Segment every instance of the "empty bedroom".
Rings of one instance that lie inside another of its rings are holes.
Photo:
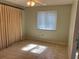
[[[79,1],[77,0],[0,0],[0,59],[78,59],[79,53],[79,35],[78,36],[79,32]]]

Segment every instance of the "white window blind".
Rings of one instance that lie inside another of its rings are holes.
[[[38,11],[37,18],[37,25],[38,29],[49,30],[56,30],[57,17],[57,12],[55,11],[40,11],[39,13]]]

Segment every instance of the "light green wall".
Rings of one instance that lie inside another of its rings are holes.
[[[55,43],[63,44],[67,44],[68,42],[68,37],[69,27],[70,19],[71,9],[71,5],[62,5],[64,6],[61,5],[59,6],[53,6],[39,7],[35,7],[31,8],[33,7],[29,8],[26,8],[24,12],[24,16],[25,16],[23,23],[23,33],[26,39],[30,39],[39,40],[47,41]],[[46,31],[38,29],[37,28],[37,12],[42,11],[50,11],[48,10],[53,10],[51,11],[56,10],[58,14],[57,17],[58,17],[57,20],[57,30],[55,31]]]

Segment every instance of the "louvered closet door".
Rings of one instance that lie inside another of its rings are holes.
[[[0,50],[2,47],[2,38],[1,34],[2,36],[1,31],[1,18],[2,20],[1,11],[2,13],[1,8],[1,4],[0,7]]]
[[[14,24],[15,24],[14,29],[15,27],[15,33],[16,37],[15,35],[16,39],[15,41],[20,41],[22,38],[22,23],[21,25],[22,19],[22,10],[14,8],[15,21]]]
[[[5,27],[6,23],[6,20],[5,15],[6,17],[5,10],[5,5],[1,5],[1,36],[2,44],[2,48],[8,47],[7,46],[7,42],[6,29],[6,25]]]
[[[7,47],[17,41],[23,40],[22,39],[22,29],[21,25],[22,15],[22,10],[8,6],[4,5],[0,5],[0,49],[3,48]]]
[[[6,22],[7,26],[7,33],[8,31],[7,35],[8,33],[8,37],[9,41],[8,39],[8,44],[11,44],[15,42],[20,40],[21,38],[22,33],[21,32],[21,24],[22,14],[21,10],[8,6],[6,7],[8,16],[7,23]]]
[[[21,26],[22,14],[22,10],[8,6],[6,6],[5,9],[5,14],[6,14],[8,15],[4,17],[6,17],[6,27],[7,41],[7,45],[9,45],[17,41],[20,41],[21,39],[22,32],[21,34],[22,30],[21,32]]]
[[[7,36],[8,34],[7,39],[8,37],[7,42],[8,46],[9,45],[15,42],[16,37],[14,36],[16,36],[15,33],[16,32],[14,26],[14,24],[13,24],[15,21],[14,22],[15,18],[14,12],[12,8],[13,7],[7,6],[6,5],[6,10],[7,14],[6,12],[8,19],[7,17],[6,24],[7,29],[6,27],[7,31]]]

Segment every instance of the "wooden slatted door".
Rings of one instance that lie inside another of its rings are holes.
[[[0,48],[4,48],[7,47],[17,41],[23,40],[22,39],[22,29],[21,25],[22,17],[22,10],[12,7],[4,5],[0,5]]]
[[[1,8],[1,4],[0,7],[0,49],[1,49],[3,45],[2,44],[2,39],[1,28],[1,18],[2,20],[1,11],[2,13]]]
[[[8,29],[7,27],[8,32],[9,42],[9,44],[11,44],[15,42],[20,40],[21,38],[22,33],[20,32],[22,32],[21,29],[21,25],[22,15],[21,17],[22,13],[21,10],[8,6],[7,5],[7,10],[8,18],[10,18],[6,20],[8,21],[7,24]],[[9,11],[8,12],[8,10],[9,10]],[[20,20],[20,18],[21,18],[21,19]]]
[[[5,6],[3,5],[1,5],[1,34],[2,44],[2,48],[3,48],[7,47],[7,43],[6,34],[6,27],[5,24],[6,26],[5,22],[6,18],[5,20],[5,11],[4,13],[5,9]]]

